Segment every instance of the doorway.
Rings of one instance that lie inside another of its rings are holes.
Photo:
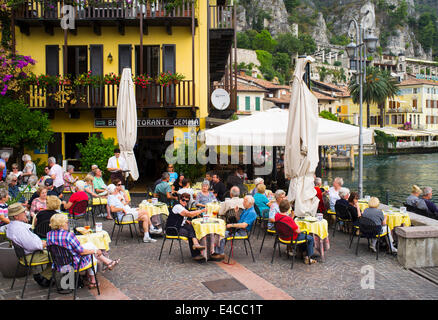
[[[136,156],[139,173],[139,179],[137,184],[145,184],[147,188],[152,185],[152,183],[159,179],[167,167],[167,163],[164,157],[167,148],[171,142],[165,141],[165,134],[171,128],[138,128],[137,137],[137,143],[134,149],[135,156]]]

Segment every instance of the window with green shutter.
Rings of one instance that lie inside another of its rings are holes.
[[[247,96],[245,98],[245,109],[246,111],[250,111],[250,98],[251,97]]]
[[[238,111],[239,109],[239,96],[237,96],[236,105]]]
[[[255,105],[255,109],[256,111],[260,111],[260,97],[256,97],[255,100],[256,98],[255,103],[256,103]]]

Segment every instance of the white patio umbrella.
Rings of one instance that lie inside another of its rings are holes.
[[[133,180],[136,181],[139,176],[137,164],[133,150],[137,137],[137,113],[134,86],[130,68],[124,68],[120,82],[117,109],[117,115],[116,119],[117,127],[117,136],[122,158],[126,159],[128,169]]]
[[[310,91],[303,79],[306,64],[309,60],[305,58],[298,59],[293,78],[291,93],[291,100],[289,108],[289,118],[286,138],[284,167],[286,176],[291,178],[288,194],[288,199],[295,202],[295,216],[301,216],[307,214],[316,215],[319,200],[316,196],[316,191],[314,188],[314,173],[319,161],[318,150],[318,100]]]
[[[256,113],[205,131],[205,141],[206,145],[214,146],[218,145],[241,146],[285,146],[289,117],[289,111],[277,108],[273,108],[266,111]],[[318,118],[317,134],[318,140],[318,145],[357,145],[359,140],[359,127],[339,122],[321,118]],[[373,131],[368,129],[363,128],[363,138],[364,144],[372,144]]]

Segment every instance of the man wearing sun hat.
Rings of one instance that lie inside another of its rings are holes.
[[[49,260],[47,251],[45,250],[46,246],[46,241],[40,239],[36,234],[31,231],[31,225],[27,223],[26,213],[24,207],[19,203],[14,203],[8,207],[8,217],[10,221],[6,230],[6,234],[7,238],[17,245],[23,248],[28,262],[29,264],[33,252],[40,250],[40,252],[35,253],[33,257],[32,263],[47,263],[47,266],[43,272],[34,275],[34,280],[41,286],[48,287],[50,282],[52,272],[51,269],[51,265]]]

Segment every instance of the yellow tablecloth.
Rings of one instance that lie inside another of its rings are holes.
[[[400,212],[394,211],[390,211],[384,210],[384,214],[387,218],[387,224],[390,230],[392,230],[396,227],[400,226],[403,224],[405,226],[411,226],[411,223],[410,218],[408,214],[404,215],[403,216]]]
[[[218,203],[211,202],[206,204],[207,211],[207,215],[213,215],[214,211],[217,214],[219,211],[221,205],[222,204]]]
[[[327,220],[323,219],[322,221],[311,222],[300,220],[295,220],[296,223],[302,231],[306,230],[309,234],[315,234],[322,239],[323,239],[327,238],[328,234],[328,225]]]
[[[359,207],[361,211],[362,212],[369,207],[368,203],[364,202],[358,202]]]
[[[103,250],[109,250],[109,244],[111,241],[109,234],[105,231],[104,230],[99,232],[94,233],[90,233],[86,235],[77,235],[78,240],[81,244],[82,245],[89,242],[93,243],[98,249]]]
[[[248,192],[250,192],[255,188],[255,184],[244,184],[247,188]]]
[[[92,206],[93,204],[93,206],[100,205],[106,205],[107,203],[107,198],[103,198],[99,197],[100,198],[93,198]]]
[[[221,237],[225,237],[226,225],[224,220],[220,219],[213,218],[209,218],[209,221],[214,221],[218,223],[201,223],[203,220],[203,218],[200,218],[192,220],[192,225],[195,231],[197,239],[201,239],[205,237],[206,235],[211,234],[217,234],[221,236]]]
[[[168,207],[165,204],[160,206],[152,205],[150,204],[140,203],[139,208],[140,209],[146,210],[149,216],[150,217],[161,214],[169,215]]]

